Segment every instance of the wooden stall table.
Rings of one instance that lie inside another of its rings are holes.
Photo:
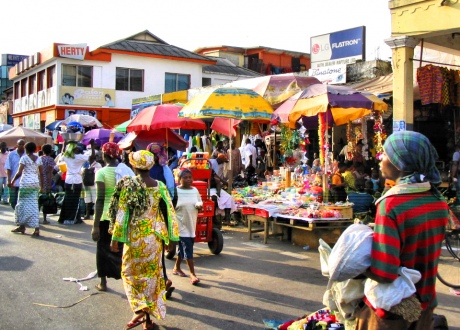
[[[311,248],[318,248],[320,238],[329,244],[335,244],[340,235],[347,227],[353,223],[353,212],[351,207],[322,206],[323,208],[330,209],[340,209],[342,216],[341,218],[307,218],[292,216],[284,214],[273,214],[274,222],[273,222],[275,232],[277,228],[287,228],[291,235],[291,241],[295,244],[301,246],[308,246]],[[284,236],[284,230],[280,233]]]
[[[270,233],[269,227],[272,222],[273,224],[273,217],[270,216],[270,212],[266,210],[254,206],[250,207],[243,207],[241,210],[242,217],[246,219],[248,226],[248,239],[252,241],[252,235],[255,233],[263,232],[263,241],[266,245],[269,237],[280,236],[283,234],[281,233],[273,233],[275,232]],[[253,229],[253,222],[259,222],[263,224],[263,229]]]

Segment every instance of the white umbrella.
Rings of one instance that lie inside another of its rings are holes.
[[[12,125],[4,124],[0,124],[0,132],[2,132],[10,129],[14,127]]]
[[[76,122],[80,123],[83,127],[94,126],[103,127],[99,120],[92,116],[81,114],[73,114],[68,117],[64,120],[62,121],[61,125],[66,125],[71,122]]]

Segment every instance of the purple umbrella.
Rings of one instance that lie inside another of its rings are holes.
[[[81,143],[86,144],[84,145],[89,145],[90,140],[93,139],[97,145],[101,146],[106,143],[110,141],[110,135],[113,131],[114,137],[112,142],[118,143],[116,142],[120,141],[124,136],[124,134],[120,132],[109,130],[111,129],[92,129],[86,133],[81,141]]]

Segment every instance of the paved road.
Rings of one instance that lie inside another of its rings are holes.
[[[196,271],[201,280],[200,286],[192,286],[188,279],[171,275],[176,290],[168,304],[167,319],[157,322],[156,329],[263,329],[263,319],[286,320],[293,319],[322,308],[322,296],[328,280],[321,275],[318,251],[304,250],[287,242],[272,238],[267,245],[261,244],[261,238],[248,242],[244,227],[228,228],[224,234],[225,244],[223,252],[219,256],[212,255],[204,243],[196,244]],[[99,282],[97,278],[81,282],[90,290],[81,292],[77,283],[62,281],[66,277],[84,278],[95,269],[95,243],[90,240],[91,220],[79,225],[68,226],[58,225],[56,216],[51,217],[51,225],[42,225],[40,238],[31,238],[30,228],[25,235],[9,233],[13,226],[11,208],[0,204],[0,329],[123,329],[132,315],[123,290],[122,282],[109,279],[109,292],[97,293],[93,286]],[[451,329],[460,329],[460,320],[457,316],[460,308],[459,297],[450,294],[447,288],[438,284],[440,305],[437,312],[448,317]],[[167,260],[167,267],[170,274],[174,262]],[[57,308],[37,304],[65,307],[79,302],[71,307]],[[187,270],[185,263],[183,269]]]

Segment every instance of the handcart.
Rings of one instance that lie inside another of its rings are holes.
[[[204,154],[202,153],[192,154],[192,158],[186,160],[182,163],[182,167],[188,168],[192,172],[193,180],[194,180],[192,185],[199,190],[203,203],[203,207],[202,211],[198,213],[194,243],[207,242],[210,250],[213,254],[217,255],[222,251],[224,243],[222,234],[220,230],[213,227],[213,219],[215,211],[215,205],[210,195],[210,189],[212,170],[210,162],[205,158],[200,158]],[[166,253],[166,258],[171,259],[176,255],[176,249],[172,249]]]

